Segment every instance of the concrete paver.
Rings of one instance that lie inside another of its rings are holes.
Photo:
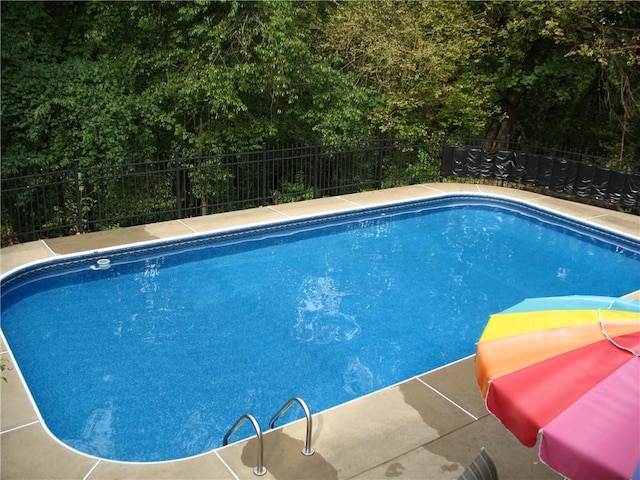
[[[6,351],[1,356],[8,368],[3,371],[2,375],[6,380],[0,388],[0,403],[1,407],[0,414],[0,425],[3,431],[9,430],[32,423],[39,420],[38,416],[31,400],[21,381],[17,371],[12,364],[11,358]]]
[[[88,477],[93,480],[108,480],[119,479],[140,480],[172,480],[179,479],[202,480],[231,480],[235,478],[231,471],[223,464],[215,454],[211,453],[193,458],[179,461],[148,464],[138,464],[104,461],[99,461]]]
[[[269,207],[284,214],[290,218],[298,218],[313,215],[319,215],[323,214],[343,211],[354,208],[355,204],[346,200],[342,197],[328,197],[311,200],[306,202],[299,202],[285,203]],[[312,203],[313,210],[309,210],[305,204]]]
[[[448,365],[444,368],[438,369],[419,377],[428,386],[440,392],[446,392],[447,398],[474,417],[479,418],[487,414],[484,402],[478,391],[476,384],[474,357],[470,357]]]
[[[3,479],[18,479],[22,480],[37,479],[58,479],[62,480],[83,479],[95,463],[95,460],[87,456],[79,454],[55,440],[45,430],[39,422],[1,434],[1,474]]]
[[[263,207],[261,208],[229,212],[219,214],[182,219],[181,222],[196,232],[204,232],[241,227],[268,222],[275,222],[288,219],[288,216],[271,207]]]
[[[499,479],[514,479],[559,480],[564,477],[554,472],[541,462],[538,458],[537,448],[528,448],[519,443],[517,439],[510,434],[499,421],[492,416],[488,414],[473,423],[473,428],[454,431],[437,442],[433,442],[425,446],[429,452],[445,456],[452,462],[457,462],[463,465],[467,465],[472,462],[482,446],[486,448],[495,462],[498,473]]]
[[[0,273],[4,274],[12,270],[30,263],[51,258],[55,255],[44,241],[37,241],[23,244],[19,244],[4,248],[0,250]],[[8,254],[2,254],[2,250],[8,252]],[[77,241],[76,246],[77,249]]]

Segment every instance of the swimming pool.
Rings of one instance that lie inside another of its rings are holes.
[[[304,397],[315,412],[407,378],[471,353],[488,315],[528,296],[577,293],[622,294],[637,288],[637,275],[620,273],[638,271],[638,242],[592,229],[581,235],[582,226],[514,203],[467,197],[454,197],[294,222],[179,241],[180,253],[166,242],[110,251],[111,270],[93,271],[96,255],[79,256],[24,269],[3,279],[3,330],[50,430],[68,444],[94,455],[125,460],[154,460],[186,456],[218,446],[225,432],[245,410],[255,414],[264,423],[294,394]],[[231,362],[240,370],[216,381],[203,382]],[[216,400],[237,382],[245,390],[220,405]],[[159,451],[156,444],[176,443],[181,451]],[[224,344],[195,344],[212,337],[229,340]],[[187,267],[187,280],[179,280],[175,271]],[[58,395],[62,400],[49,406],[43,404]],[[153,451],[151,456],[140,457],[143,447]],[[83,344],[83,349],[69,344],[69,338]],[[67,365],[69,356],[85,361]],[[76,429],[65,434],[66,422]],[[328,392],[328,385],[338,386],[337,392]],[[198,342],[184,335],[195,332]],[[62,298],[74,308],[59,305]],[[35,300],[50,298],[37,307]],[[309,369],[320,364],[320,372]]]

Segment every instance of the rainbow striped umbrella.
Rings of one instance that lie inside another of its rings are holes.
[[[637,478],[640,467],[640,305],[640,301],[590,296],[570,296],[529,299],[502,312],[491,316],[477,346],[476,365],[477,380],[488,409],[526,446],[533,447],[539,439],[539,458],[551,468],[568,478],[577,479]]]

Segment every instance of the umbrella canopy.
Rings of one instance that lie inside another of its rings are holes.
[[[579,479],[631,478],[640,463],[640,313],[640,301],[590,296],[571,296],[529,299],[502,312],[491,316],[477,346],[476,365],[477,380],[488,409],[526,446],[533,447],[539,438],[541,460],[551,468],[568,478]]]

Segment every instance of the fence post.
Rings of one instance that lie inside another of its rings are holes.
[[[445,132],[441,142],[441,159],[439,173],[438,181],[441,183],[443,181],[444,177],[443,172],[444,174],[445,168],[445,154],[448,143],[448,134]]]
[[[313,172],[313,199],[318,198],[318,192],[319,188],[318,184],[319,170],[319,141],[316,137],[314,148]]]
[[[380,145],[379,150],[379,154],[377,160],[375,178],[375,189],[379,191],[382,187],[382,171],[383,171],[382,167],[384,155],[385,143],[385,138],[380,138],[376,141],[378,141]]]
[[[176,192],[177,208],[177,218],[180,219],[182,218],[182,211],[181,190],[180,167],[180,160],[178,150],[176,150],[174,155],[175,171]]]
[[[82,214],[82,195],[80,187],[80,183],[79,164],[77,158],[72,161],[74,172],[75,183],[76,199],[76,208],[78,233],[84,233]]]
[[[261,175],[262,179],[262,183],[261,190],[262,188],[261,201],[261,205],[264,206],[267,204],[267,180],[266,176],[267,154],[266,142],[262,142],[262,170]]]

